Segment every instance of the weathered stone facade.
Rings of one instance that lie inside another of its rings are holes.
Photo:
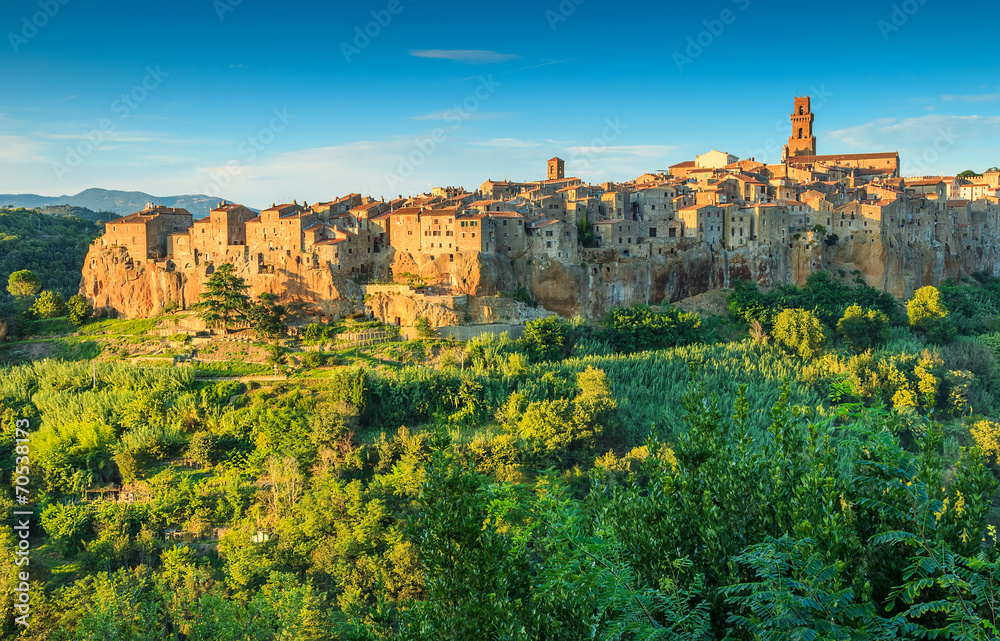
[[[557,157],[547,163],[545,180],[518,182],[489,180],[472,194],[458,187],[435,188],[434,193],[384,202],[353,194],[317,205],[281,204],[256,213],[241,205],[221,205],[195,223],[188,212],[155,207],[110,222],[89,253],[81,290],[96,306],[130,316],[153,315],[172,301],[189,307],[216,266],[228,261],[249,282],[252,294],[273,293],[288,301],[299,301],[328,318],[365,310],[388,322],[411,323],[418,314],[439,324],[518,321],[535,314],[495,296],[524,286],[546,311],[597,317],[616,305],[674,300],[750,278],[766,285],[803,282],[814,270],[854,271],[872,285],[902,297],[919,287],[983,270],[1000,274],[1000,200],[1000,171],[968,180],[955,177],[899,177],[897,153],[817,156],[809,98],[796,98],[786,161],[772,166],[715,150],[671,167],[670,173],[646,173],[630,182],[593,185],[565,176],[565,163]],[[394,281],[430,288],[366,291],[371,283]]]

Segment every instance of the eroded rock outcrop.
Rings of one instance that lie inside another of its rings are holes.
[[[250,287],[250,294],[273,293],[285,302],[305,302],[307,311],[334,319],[358,312],[370,313],[384,322],[412,325],[418,316],[428,317],[435,326],[475,323],[519,323],[551,313],[598,318],[615,306],[674,301],[713,289],[730,287],[738,279],[751,279],[767,287],[783,284],[804,284],[810,273],[820,270],[843,271],[895,296],[905,298],[917,288],[982,271],[997,274],[1000,263],[1000,243],[990,236],[972,240],[951,237],[928,244],[907,243],[886,233],[867,236],[856,242],[850,236],[828,246],[823,236],[805,236],[786,243],[748,246],[730,252],[688,239],[644,257],[625,257],[612,250],[583,250],[580,264],[529,254],[512,261],[489,254],[427,257],[389,251],[373,260],[372,273],[382,279],[407,273],[416,287],[401,285],[364,285],[354,276],[282,253],[254,260],[244,248],[231,248],[219,262],[231,262]],[[204,284],[214,269],[213,263],[177,265],[172,261],[136,260],[122,247],[104,247],[92,246],[84,267],[81,291],[94,305],[127,317],[152,316],[172,302],[186,308],[198,301]],[[534,308],[505,295],[524,287],[540,305]]]

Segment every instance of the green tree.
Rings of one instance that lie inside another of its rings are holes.
[[[192,307],[209,326],[221,326],[225,329],[231,322],[244,320],[249,306],[249,299],[246,293],[248,286],[244,280],[236,275],[232,264],[226,263],[219,266],[205,284],[205,291],[200,295],[201,301]]]
[[[30,298],[36,295],[41,288],[41,281],[35,273],[29,270],[22,270],[11,273],[8,279],[7,291],[16,298],[23,299]]]
[[[220,439],[214,434],[208,431],[201,431],[194,434],[192,437],[187,450],[187,457],[207,469],[216,463],[218,459]]]
[[[907,304],[907,315],[912,328],[925,334],[930,341],[939,344],[949,343],[955,334],[955,329],[948,317],[948,311],[945,306],[940,292],[936,287],[926,286],[917,290]]]
[[[616,351],[633,352],[654,349],[660,349],[702,341],[701,319],[697,314],[683,312],[669,305],[665,311],[657,313],[645,305],[635,305],[627,308],[616,308],[607,313],[602,322],[604,328],[603,337]]]
[[[67,306],[70,320],[76,325],[81,325],[93,314],[93,305],[82,295],[76,294],[69,299]]]
[[[883,343],[887,340],[889,331],[889,319],[881,310],[865,309],[856,304],[848,307],[837,325],[837,331],[855,351],[861,352]]]
[[[437,332],[431,324],[429,318],[422,316],[418,316],[415,321],[415,327],[417,331],[417,334],[420,339],[432,339],[437,337]]]
[[[268,347],[266,360],[267,364],[276,367],[286,364],[287,360],[287,356],[284,350],[277,341],[273,341]]]
[[[826,338],[823,324],[813,312],[801,309],[786,309],[781,312],[775,320],[773,335],[776,341],[787,349],[800,355],[803,359],[810,360],[819,355],[825,346]]]
[[[287,312],[286,307],[277,303],[276,297],[269,293],[262,293],[259,297],[257,302],[251,304],[246,311],[246,316],[256,336],[264,341],[278,338],[284,335],[285,331],[284,318]]]
[[[966,179],[968,178],[979,177],[982,175],[973,170],[969,169],[970,170],[965,170],[957,174],[957,177]]]
[[[351,404],[343,401],[320,403],[313,412],[310,422],[310,436],[314,445],[319,448],[333,446],[349,437],[359,427],[359,413],[357,408]]]
[[[604,371],[588,366],[586,370],[576,375],[577,395],[571,400],[564,398],[532,402],[528,405],[516,427],[517,435],[531,443],[532,451],[543,459],[578,463],[582,462],[596,451],[600,441],[610,436],[616,423],[615,412],[617,405]]]
[[[523,334],[522,339],[529,356],[533,362],[558,361],[566,356],[566,347],[569,341],[569,324],[556,315],[531,321],[526,324]]]
[[[38,295],[31,309],[32,313],[39,318],[45,319],[54,318],[66,315],[67,311],[67,307],[60,294],[49,290],[44,290]]]

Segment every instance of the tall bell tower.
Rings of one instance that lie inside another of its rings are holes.
[[[811,111],[810,96],[795,97],[793,112],[791,116],[792,128],[792,133],[784,149],[783,160],[798,156],[816,156],[817,145],[813,132],[814,115]]]
[[[563,160],[557,157],[554,157],[547,162],[547,170],[548,180],[565,179],[565,164]]]

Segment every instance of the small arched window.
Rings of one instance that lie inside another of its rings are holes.
[[[801,139],[803,138],[804,132],[803,128],[799,128],[798,133],[798,138]]]
[[[804,107],[800,105],[799,110],[799,115],[804,115]]]

